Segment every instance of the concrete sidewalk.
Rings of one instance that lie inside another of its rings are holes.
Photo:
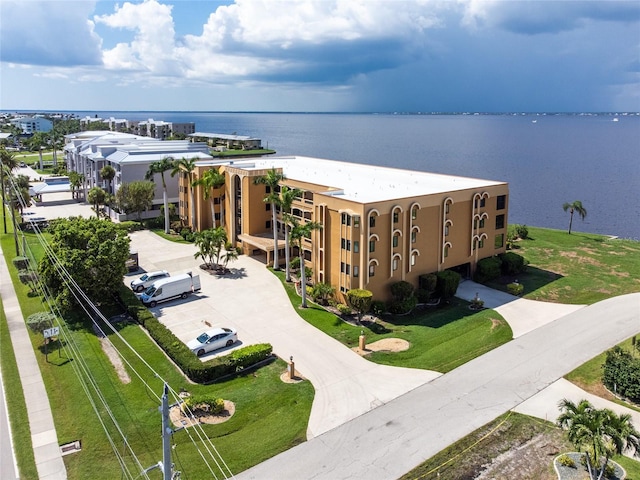
[[[5,256],[5,252],[0,250],[0,292],[22,384],[27,410],[36,466],[40,480],[62,480],[68,478],[58,442],[52,414],[47,394],[37,361],[11,279],[6,261],[11,261]]]

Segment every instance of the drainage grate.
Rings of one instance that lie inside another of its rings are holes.
[[[81,450],[81,444],[80,440],[76,440],[78,441],[71,442],[60,446],[60,448],[62,456],[77,452]]]

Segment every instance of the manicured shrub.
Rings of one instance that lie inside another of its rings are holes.
[[[358,313],[358,320],[360,321],[363,315],[367,313],[370,310],[373,296],[372,292],[368,290],[360,289],[352,289],[346,292],[346,296],[350,306]]]
[[[513,252],[508,252],[498,255],[501,262],[501,270],[503,274],[508,275],[515,275],[521,273],[526,269],[527,263],[523,256]]]
[[[134,221],[125,221],[116,224],[117,228],[118,228],[125,231],[129,233],[142,230],[144,228],[142,224],[138,222]]]
[[[337,307],[338,311],[342,314],[346,314],[344,315],[350,314],[352,313],[352,309],[348,305],[342,304],[338,304]]]
[[[298,270],[300,266],[300,258],[297,256],[290,260],[290,268],[293,270]]]
[[[379,316],[383,314],[386,310],[386,306],[385,302],[377,300],[373,300],[375,301],[372,301],[371,310],[374,315]]]
[[[413,296],[414,290],[414,286],[410,283],[406,281],[401,281],[391,284],[390,288],[393,298],[397,300],[403,300],[409,298]]]
[[[427,290],[420,288],[416,290],[415,295],[417,299],[418,303],[427,303],[431,298],[431,293]]]
[[[455,294],[459,285],[461,277],[458,273],[451,270],[445,270],[437,273],[437,285],[436,292],[438,296],[444,300],[447,300],[453,297]]]
[[[515,231],[518,238],[523,239],[527,239],[528,237],[528,229],[526,225],[522,225],[516,224],[515,227]]]
[[[500,277],[501,273],[501,263],[500,257],[494,256],[479,260],[477,263],[476,270],[474,274],[474,281],[481,283],[485,283]]]
[[[211,395],[203,394],[205,395],[191,396],[187,397],[184,401],[184,405],[193,411],[199,408],[198,407],[204,406],[209,414],[216,415],[221,414],[224,410],[224,399],[215,397]]]
[[[23,256],[13,257],[13,263],[16,269],[19,270],[27,270],[29,267],[29,259]]]
[[[436,288],[437,284],[437,275],[434,273],[430,273],[428,274],[424,274],[419,276],[419,289],[423,290],[431,296],[435,293]]]
[[[414,309],[417,304],[417,299],[415,296],[411,296],[411,297],[400,300],[392,300],[389,304],[389,309],[390,313],[399,315],[406,314],[410,312]]]
[[[507,291],[512,295],[518,296],[522,294],[524,290],[524,286],[521,284],[517,282],[513,282],[507,285]]]

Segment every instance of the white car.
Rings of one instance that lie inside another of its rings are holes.
[[[131,282],[131,289],[135,292],[141,292],[154,283],[158,280],[166,278],[170,276],[169,272],[162,270],[164,271],[158,271],[150,272],[146,273],[139,278]]]
[[[231,328],[223,328],[225,327],[211,329],[201,334],[195,339],[188,342],[187,345],[189,349],[199,356],[214,350],[230,346],[237,341],[237,331]]]

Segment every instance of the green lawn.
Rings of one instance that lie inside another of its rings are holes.
[[[279,360],[254,372],[227,382],[205,386],[192,384],[174,366],[141,328],[133,324],[122,326],[120,330],[123,340],[111,333],[110,338],[131,365],[125,368],[133,380],[128,384],[122,384],[93,331],[80,323],[77,328],[68,331],[68,342],[63,349],[50,351],[47,363],[42,352],[43,338],[35,333],[31,336],[52,408],[60,444],[81,439],[83,451],[64,457],[70,479],[119,477],[120,468],[100,421],[114,438],[114,448],[122,453],[126,452],[124,443],[97,395],[89,389],[99,415],[93,410],[84,386],[94,383],[112,412],[142,466],[147,467],[162,459],[160,431],[161,417],[158,411],[163,384],[156,373],[176,391],[183,389],[195,394],[205,393],[234,402],[236,409],[234,416],[224,423],[203,426],[206,442],[196,436],[193,428],[179,431],[173,437],[173,459],[185,478],[202,478],[212,475],[195,447],[206,448],[209,441],[218,450],[232,473],[237,473],[305,441],[307,424],[314,395],[313,386],[307,381],[295,384],[282,383],[280,376],[287,368],[286,363]],[[24,316],[44,309],[39,297],[29,296],[29,288],[17,282],[15,268],[10,264],[10,270]],[[0,236],[1,244],[9,264],[15,252],[12,234]],[[27,241],[37,258],[43,253],[33,234],[27,234]],[[23,406],[10,404],[11,417],[19,419],[27,416]],[[139,471],[130,453],[125,453],[123,462],[133,471]],[[155,371],[150,371],[138,357],[124,346],[125,339]],[[11,367],[8,348],[2,348],[2,369]],[[24,457],[24,479],[38,476],[27,470],[34,461]],[[14,434],[25,437],[25,432],[14,429]],[[151,473],[151,478],[161,478],[157,470]],[[18,395],[12,395],[13,403],[19,403]],[[214,472],[220,477],[220,472],[213,463]],[[86,370],[87,374],[77,375],[78,370]],[[105,312],[106,317],[115,312]]]
[[[606,236],[574,232],[570,235],[565,231],[528,227],[530,239],[517,241],[515,252],[525,257],[530,263],[526,273],[517,275],[518,282],[524,285],[524,297],[529,299],[571,304],[591,304],[611,297],[640,291],[640,242],[631,240],[612,239]],[[505,283],[513,279],[509,278],[489,285],[495,288],[505,289]]]
[[[511,340],[512,330],[502,316],[491,309],[473,313],[468,307],[468,303],[458,299],[453,299],[450,305],[421,311],[404,316],[395,316],[364,327],[352,325],[343,321],[337,316],[310,302],[307,309],[298,308],[301,301],[292,284],[284,283],[284,272],[274,272],[282,282],[292,304],[302,318],[320,330],[351,348],[357,347],[360,334],[364,328],[367,344],[386,338],[398,338],[406,340],[411,344],[410,349],[403,352],[389,353],[378,352],[369,354],[366,358],[378,363],[396,366],[433,370],[445,373]]]

